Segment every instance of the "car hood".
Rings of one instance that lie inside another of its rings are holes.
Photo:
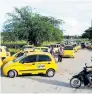
[[[6,67],[11,65],[15,63],[16,62],[11,61],[7,63],[6,63],[3,68],[7,68]]]

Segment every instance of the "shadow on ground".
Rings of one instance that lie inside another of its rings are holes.
[[[42,78],[44,79],[41,78],[33,77],[32,77],[27,76],[22,78],[25,78],[30,79],[43,83],[54,85],[58,86],[69,87],[70,89],[70,87],[69,83],[64,82],[55,80],[51,80],[50,78],[48,79],[44,78],[46,79]],[[37,76],[36,74],[35,76]],[[44,76],[44,75],[43,74],[43,76]],[[46,77],[46,76],[45,75],[45,77]]]
[[[22,77],[24,76],[21,77],[29,79],[40,82],[41,83],[49,84],[59,86],[65,87],[69,88],[74,89],[74,88],[71,87],[69,83],[56,80],[52,80],[49,78],[50,79],[46,79],[47,76],[43,75],[31,75],[31,78],[30,75],[26,76]],[[88,90],[92,90],[92,88],[85,86],[81,86],[80,88],[76,88],[75,90],[81,90],[85,89]],[[37,78],[39,76],[43,77],[43,78],[40,78],[41,77]],[[44,80],[44,77],[46,77],[45,78]]]

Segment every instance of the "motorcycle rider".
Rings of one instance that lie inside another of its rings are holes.
[[[92,87],[92,77],[91,79],[92,75],[92,69],[91,69],[86,76],[88,80],[88,81],[91,83],[87,86]],[[88,67],[86,68],[92,68],[92,66]]]
[[[51,47],[50,52],[54,58],[54,47]]]

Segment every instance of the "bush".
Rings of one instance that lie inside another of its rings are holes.
[[[41,46],[48,46],[52,44],[56,44],[58,42],[50,42],[47,41],[43,42]]]
[[[9,50],[11,54],[12,55],[20,51],[20,49],[17,49],[9,48]]]
[[[22,45],[26,45],[28,43],[25,41],[19,41],[15,42],[5,42],[0,44],[3,46],[5,46],[9,48],[14,48],[12,49],[16,48],[14,49],[20,49],[24,46]]]

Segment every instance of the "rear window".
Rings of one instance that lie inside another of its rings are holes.
[[[71,46],[66,46],[65,45],[64,50],[73,50],[73,47]]]
[[[76,47],[76,45],[73,45],[71,46]]]
[[[56,47],[56,45],[51,45],[51,47]]]
[[[51,58],[49,56],[45,55],[39,55],[38,58],[39,56],[38,61],[38,62],[47,61],[51,61]]]
[[[57,47],[60,47],[60,45],[57,45]]]
[[[44,52],[48,52],[48,49],[46,48],[42,48],[40,49]]]
[[[40,50],[40,48],[35,48],[36,50]]]
[[[34,48],[31,46],[25,46],[27,47],[23,47],[26,48]]]
[[[0,52],[2,52],[2,49],[0,47]]]
[[[6,48],[6,52],[9,52],[8,48]]]

